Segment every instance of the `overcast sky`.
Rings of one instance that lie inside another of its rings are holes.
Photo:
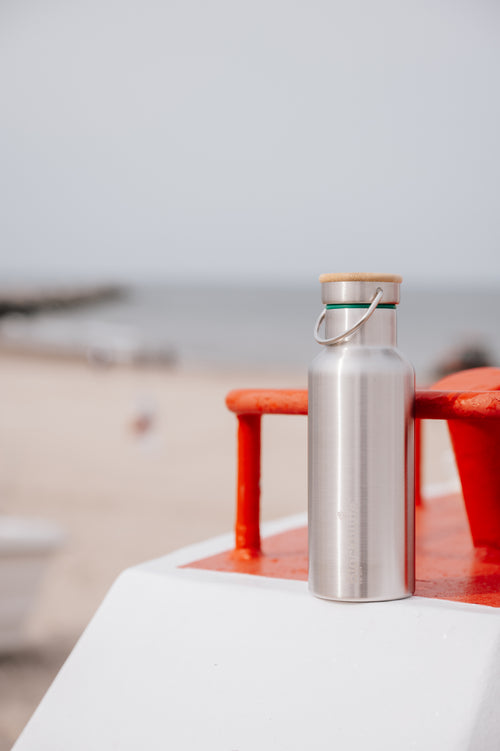
[[[15,274],[160,279],[174,276],[219,279],[236,277],[311,281],[324,271],[377,270],[403,273],[408,281],[471,280],[500,283],[500,3],[496,0],[301,0],[2,0],[0,7],[0,276]]]

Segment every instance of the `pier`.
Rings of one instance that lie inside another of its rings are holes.
[[[95,303],[120,297],[125,294],[125,288],[118,285],[107,284],[103,285],[82,285],[66,286],[66,285],[46,287],[41,286],[25,287],[0,288],[0,317],[15,313],[27,315],[33,315],[40,312]]]

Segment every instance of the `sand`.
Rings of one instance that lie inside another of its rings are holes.
[[[225,409],[224,396],[231,388],[256,387],[306,388],[306,372],[214,372],[94,366],[84,363],[3,354],[0,359],[0,508],[4,514],[43,518],[61,526],[66,540],[50,561],[36,605],[26,627],[25,647],[14,655],[0,657],[0,751],[9,749],[36,707],[56,673],[117,575],[125,568],[165,554],[177,548],[233,529],[235,497],[235,417]],[[266,520],[306,510],[306,418],[274,415],[263,420],[263,448],[262,511]],[[441,425],[427,439],[427,454],[433,458],[426,482],[448,483],[454,468]]]

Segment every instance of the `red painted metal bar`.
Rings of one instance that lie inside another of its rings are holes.
[[[420,506],[422,502],[421,488],[422,470],[422,461],[421,457],[422,449],[422,428],[421,419],[415,419],[414,424],[414,434],[415,456],[415,465],[414,469],[415,475],[414,481],[415,505]]]
[[[415,400],[415,418],[451,420],[478,418],[500,419],[500,391],[463,391],[417,390]],[[237,414],[288,414],[307,415],[307,390],[252,389],[230,391],[226,398],[226,403],[229,409]]]
[[[226,404],[228,409],[238,414],[290,414],[307,415],[307,390],[263,389],[243,389],[229,392],[226,398]]]
[[[437,386],[453,386],[448,390],[417,390],[415,401],[415,416],[417,420],[417,445],[420,445],[418,420],[423,419],[438,419],[451,421],[450,428],[463,488],[465,501],[474,544],[500,547],[500,463],[496,457],[500,440],[500,389],[500,369],[480,369],[483,381],[470,375],[450,381],[440,381]],[[263,414],[307,414],[307,390],[258,389],[230,391],[226,398],[227,407],[238,415],[238,473],[236,539],[236,549],[245,555],[256,555],[260,550],[259,516],[260,512],[260,419]],[[417,453],[417,503],[420,497],[420,457]],[[486,386],[485,390],[473,390],[476,382],[480,388]],[[458,390],[462,384],[469,390]],[[481,503],[477,504],[478,489]]]
[[[415,416],[422,419],[459,420],[479,419],[500,420],[500,393],[496,391],[465,391],[451,390],[447,391],[430,389],[432,390],[420,390],[416,392],[415,410]]]
[[[260,470],[261,448],[261,414],[238,414],[238,460],[236,532],[236,550],[249,557],[259,553],[260,549]]]

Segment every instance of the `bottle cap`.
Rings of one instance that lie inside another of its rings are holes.
[[[323,274],[319,277],[319,281],[323,283],[328,282],[347,282],[352,281],[357,282],[361,282],[365,281],[370,282],[387,282],[402,283],[402,278],[400,275],[379,273],[363,273],[355,272],[353,273],[327,273]]]
[[[382,289],[383,295],[380,305],[393,305],[399,303],[400,297],[400,285],[403,277],[394,274],[374,273],[356,273],[332,273],[322,274],[319,278],[322,285],[322,302],[327,305],[343,304],[347,305],[358,304],[369,304],[373,301],[378,288]]]

